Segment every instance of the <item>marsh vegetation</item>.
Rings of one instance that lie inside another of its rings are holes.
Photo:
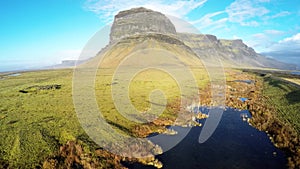
[[[92,141],[86,134],[78,121],[72,98],[72,85],[73,69],[62,69],[60,70],[50,70],[23,72],[18,76],[6,76],[0,83],[0,160],[2,168],[33,168],[40,167],[49,168],[53,167],[88,166],[97,168],[123,168],[121,161],[139,161],[145,164],[154,164],[155,158],[141,160],[124,158],[110,153],[104,150]],[[282,149],[289,158],[289,168],[297,168],[299,164],[299,131],[300,126],[299,113],[299,88],[280,79],[268,76],[261,77],[261,73],[245,72],[239,70],[227,69],[226,73],[227,81],[226,106],[248,109],[253,116],[250,122],[257,129],[267,132],[275,146]],[[98,69],[95,84],[95,92],[99,108],[108,123],[117,130],[132,136],[145,137],[154,132],[163,133],[168,125],[174,124],[181,111],[179,100],[181,96],[178,86],[170,75],[154,69],[145,70],[136,75],[131,81],[129,88],[129,99],[139,112],[143,113],[149,109],[150,105],[165,106],[163,113],[158,115],[154,114],[148,116],[155,117],[154,121],[140,124],[130,121],[119,114],[116,109],[110,92],[113,86],[122,84],[122,79],[113,79],[113,69]],[[202,105],[211,105],[210,83],[204,67],[193,67],[192,70],[197,81],[199,88]],[[166,105],[160,105],[159,97],[157,102],[150,100],[149,95],[153,89],[159,89],[163,91],[167,99]],[[236,81],[234,80],[252,80],[250,84]],[[128,95],[119,95],[120,100],[125,99]],[[243,102],[238,99],[243,97],[249,99]],[[189,80],[184,84],[189,86]]]

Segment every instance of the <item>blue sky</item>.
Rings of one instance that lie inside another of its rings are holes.
[[[213,34],[220,38],[231,39],[241,38],[249,46],[253,47],[256,51],[279,60],[297,64],[300,65],[300,0],[258,0],[254,1],[246,0],[196,0],[192,1],[152,0],[68,0],[2,0],[0,4],[0,71],[33,68],[60,63],[61,60],[70,59],[77,59],[81,51],[90,38],[105,25],[113,21],[113,16],[121,10],[142,6],[173,16],[183,19],[191,23],[202,33]]]

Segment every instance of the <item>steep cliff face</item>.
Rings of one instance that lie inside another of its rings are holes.
[[[128,37],[134,35],[149,33],[153,33],[168,34],[174,35],[176,34],[176,30],[174,26],[168,18],[164,15],[158,12],[143,8],[135,8],[128,10],[119,12],[115,17],[114,22],[112,26],[110,36],[110,40],[111,42],[115,42],[123,38]]]
[[[241,39],[233,40],[217,39],[217,37],[213,35],[196,34],[178,33],[178,36],[187,46],[191,47],[200,58],[201,59],[208,62],[213,60],[214,58],[218,57],[222,62],[225,66],[242,67],[267,67],[283,69],[295,69],[295,65],[283,63],[270,58],[268,58],[257,53],[255,51],[253,48],[249,47],[240,40]]]

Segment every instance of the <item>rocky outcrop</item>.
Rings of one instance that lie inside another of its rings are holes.
[[[21,90],[18,91],[22,93],[36,92],[42,90],[56,90],[61,89],[61,85],[59,84],[54,84],[52,85],[43,85],[45,86],[37,85],[31,86]]]
[[[249,47],[240,39],[232,40],[218,39],[216,36],[212,35],[198,34],[178,33],[178,38],[182,40],[186,45],[193,49],[194,52],[204,61],[211,61],[215,58],[219,58],[225,66],[242,67],[264,67],[284,69],[296,69],[296,65],[284,63],[278,61],[261,55],[255,52],[253,48]]]
[[[145,8],[135,8],[128,10],[119,12],[115,17],[114,22],[111,29],[110,38],[110,43],[115,42],[123,38],[128,37],[133,35],[149,33],[171,34],[175,35],[176,31],[175,27],[168,18],[164,15],[158,12],[153,11]]]

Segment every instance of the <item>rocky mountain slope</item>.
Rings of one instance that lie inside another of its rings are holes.
[[[175,44],[179,45],[186,50],[192,51],[202,61],[213,64],[217,59],[222,61],[222,65],[230,67],[259,67],[268,68],[291,69],[296,69],[295,65],[280,62],[276,60],[266,57],[255,52],[254,48],[248,47],[241,39],[233,40],[229,40],[219,39],[213,35],[182,33],[177,33],[175,27],[169,19],[164,14],[144,8],[134,8],[129,10],[119,12],[115,17],[110,34],[110,42],[107,49],[117,43],[119,44],[123,43],[125,48],[131,48],[128,45],[143,43],[150,39],[156,41],[155,46],[160,46],[160,42],[171,45]]]
[[[284,63],[270,58],[268,58],[255,52],[253,48],[247,46],[241,39],[232,40],[218,39],[215,35],[195,34],[181,33],[177,33],[179,39],[181,39],[187,45],[193,49],[200,58],[204,61],[210,62],[216,57],[220,59],[225,66],[242,67],[264,67],[284,69],[295,69],[295,65],[291,64]]]
[[[111,29],[110,40],[110,42],[114,42],[123,38],[132,36],[132,35],[152,33],[169,34],[175,35],[176,34],[176,30],[174,26],[168,18],[162,14],[148,9],[142,8],[132,8],[134,9],[119,12],[115,17],[114,22]]]
[[[95,66],[98,62],[96,61],[101,57],[101,62],[100,67],[109,68],[115,68],[123,64],[127,66],[137,67],[146,66],[150,67],[154,65],[163,66],[185,66],[190,65],[203,67],[203,65],[201,61],[194,51],[181,40],[178,38],[175,27],[169,19],[164,15],[158,12],[143,8],[135,8],[133,9],[119,12],[115,17],[114,22],[111,28],[109,44],[99,52],[96,57],[92,58],[87,61],[83,66]]]

